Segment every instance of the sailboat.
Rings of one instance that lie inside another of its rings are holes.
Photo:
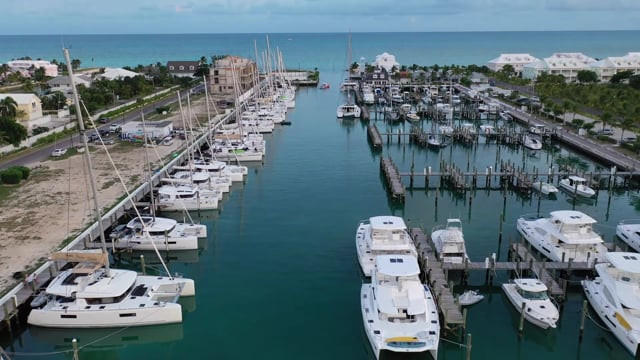
[[[340,89],[347,92],[347,102],[338,106],[336,112],[338,118],[360,118],[361,114],[361,110],[359,106],[352,102],[351,95],[351,91],[358,91],[358,84],[355,82],[350,80],[350,70],[349,68],[351,64],[351,34],[349,34],[348,39],[347,67],[346,74],[347,76]]]
[[[85,149],[85,156],[101,238],[102,249],[97,251],[76,251],[58,252],[51,255],[50,261],[61,261],[76,265],[62,271],[52,279],[43,294],[44,301],[36,303],[37,307],[31,310],[26,321],[31,325],[46,327],[75,328],[89,328],[151,325],[177,323],[182,322],[182,307],[177,301],[180,296],[195,296],[195,285],[193,280],[171,276],[142,276],[131,270],[110,269],[96,186],[77,90],[75,86],[68,50],[64,48],[64,53],[72,89],[78,122]]]

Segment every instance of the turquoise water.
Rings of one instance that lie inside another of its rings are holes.
[[[123,330],[90,346],[80,352],[80,359],[174,359],[178,357],[232,359],[374,359],[363,330],[358,295],[362,280],[355,253],[354,234],[359,220],[375,215],[392,213],[406,218],[410,226],[422,226],[428,230],[452,217],[462,218],[469,253],[473,261],[480,261],[495,251],[504,261],[509,237],[516,238],[515,219],[522,214],[536,212],[537,198],[509,194],[507,198],[503,242],[498,244],[499,218],[504,206],[500,192],[479,190],[461,196],[443,190],[435,207],[435,190],[416,189],[409,191],[405,206],[390,206],[379,175],[379,154],[372,154],[366,139],[366,127],[358,121],[340,121],[335,118],[335,106],[340,97],[336,88],[330,90],[302,89],[298,92],[297,107],[288,115],[294,126],[281,127],[267,137],[268,151],[264,165],[251,166],[247,183],[235,187],[220,213],[202,214],[201,220],[208,225],[210,234],[202,251],[188,256],[186,262],[171,260],[170,268],[196,280],[197,298],[181,300],[185,306],[184,323],[177,325]],[[565,303],[558,329],[545,332],[527,323],[522,338],[517,337],[518,316],[497,284],[507,280],[507,274],[499,274],[492,289],[485,286],[484,272],[471,275],[469,285],[488,295],[483,302],[470,308],[467,329],[473,336],[472,359],[492,359],[498,354],[505,359],[631,359],[614,337],[588,319],[582,344],[577,343],[582,293],[576,283]],[[13,339],[1,338],[0,344],[10,352],[43,353],[63,351],[70,348],[70,338],[79,337],[81,347],[114,331],[27,329]],[[637,191],[618,191],[611,198],[611,205],[607,208],[608,192],[601,191],[596,203],[576,203],[575,208],[594,216],[600,223],[598,228],[610,242],[620,219],[638,217]],[[414,160],[416,169],[432,165],[435,170],[441,154],[394,143],[384,148],[382,154],[392,156],[402,171],[407,172]],[[477,167],[493,165],[497,145],[480,144],[469,157]],[[459,166],[466,167],[467,148],[456,146],[443,150],[441,158],[457,161]],[[570,208],[574,205],[561,193],[556,200],[542,199],[541,212]],[[440,359],[465,359],[465,350],[441,341]],[[520,163],[523,159],[521,151],[502,148],[502,156]],[[546,168],[547,155],[544,151],[537,159],[524,156],[528,164]],[[47,359],[69,359],[70,355],[50,354]],[[338,82],[341,74],[326,74],[328,81]],[[123,261],[123,266],[139,267],[136,261]],[[14,359],[39,357],[14,355]]]
[[[444,32],[422,33],[352,33],[352,59],[359,62],[361,58],[372,63],[377,55],[385,51],[395,55],[399,63],[410,65],[414,63],[421,65],[441,64],[483,64],[503,53],[526,52],[540,58],[549,56],[554,52],[582,52],[593,57],[620,56],[637,49],[640,31],[555,31],[551,32]],[[169,60],[198,60],[202,56],[229,54],[254,58],[254,39],[258,44],[259,50],[266,47],[265,34],[166,34],[162,35],[50,35],[0,36],[0,63],[23,56],[47,59],[63,59],[61,49],[63,45],[70,48],[71,57],[80,59],[83,66],[134,66],[138,64],[165,63]],[[271,49],[279,48],[283,51],[286,64],[289,68],[318,68],[322,71],[341,70],[346,64],[347,33],[321,33],[287,34],[270,34]]]

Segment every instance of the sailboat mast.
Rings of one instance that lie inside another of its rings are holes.
[[[72,67],[69,55],[68,49],[64,48],[63,52],[65,59],[70,82],[72,89],[77,121],[81,139],[82,139],[85,149],[84,154],[90,179],[90,186],[92,191],[96,216],[98,223],[103,253],[107,253],[106,243],[104,227],[102,221],[102,215],[98,200],[97,185],[93,171],[90,153],[86,135],[78,94],[75,84]],[[105,264],[105,270],[107,275],[110,276],[109,260]]]
[[[144,116],[144,113],[141,109],[141,118],[143,127],[144,153],[145,157],[145,161],[147,165],[147,171],[148,169],[147,175],[150,188],[150,209],[154,222],[156,218],[155,205],[153,183],[151,179],[152,169],[151,163],[149,159],[147,142],[148,141],[146,129],[146,124]]]

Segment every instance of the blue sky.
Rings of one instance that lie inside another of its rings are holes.
[[[400,1],[378,0],[114,0],[103,1],[89,0],[30,0],[26,1],[8,1],[3,4],[3,20],[0,24],[0,34],[184,33],[293,32],[344,32],[350,30],[356,32],[381,31],[481,31],[530,30],[539,31],[556,30],[640,30],[640,0],[404,0]]]

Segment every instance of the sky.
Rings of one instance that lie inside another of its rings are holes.
[[[640,0],[404,0],[400,1],[376,0],[111,0],[104,1],[88,0],[36,0],[20,1],[3,1],[0,35],[31,34],[124,34],[187,33],[260,33],[289,32],[347,32],[446,31],[540,31],[563,30],[640,30]]]

